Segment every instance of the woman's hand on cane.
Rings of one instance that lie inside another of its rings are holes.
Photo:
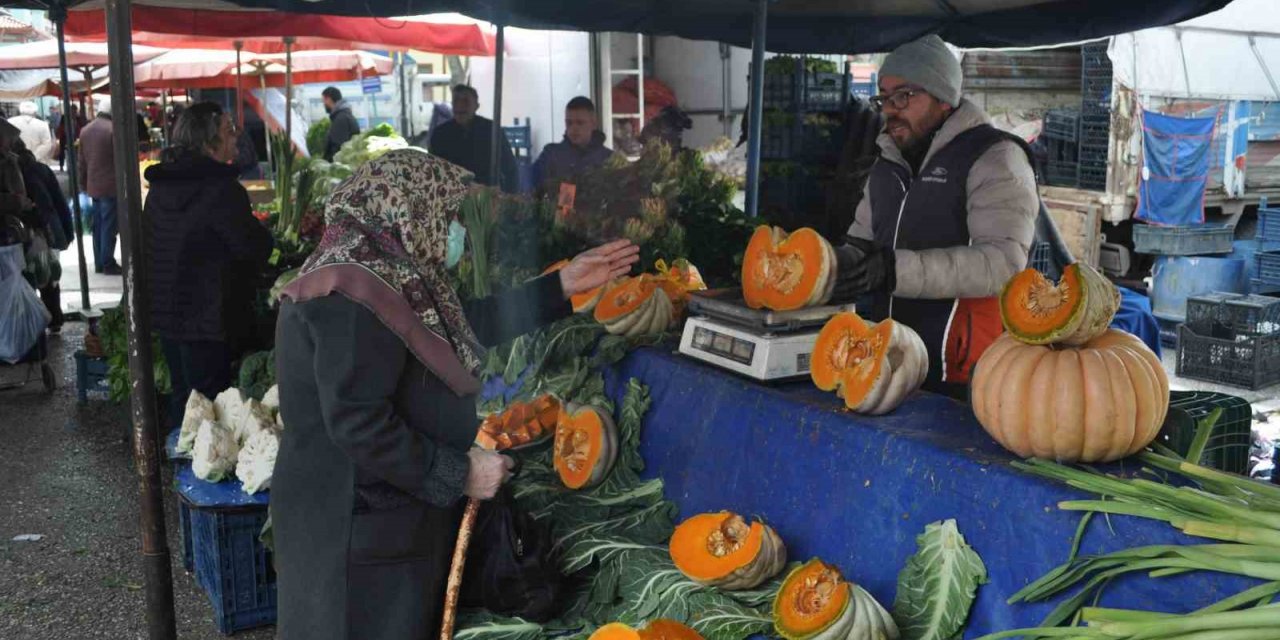
[[[511,458],[489,450],[474,447],[468,451],[470,465],[464,487],[463,492],[467,497],[479,500],[486,500],[492,498],[498,490],[512,475],[515,463]]]
[[[611,242],[579,254],[567,265],[559,271],[563,290],[566,298],[598,288],[614,279],[627,274],[639,259],[639,247],[625,239]]]

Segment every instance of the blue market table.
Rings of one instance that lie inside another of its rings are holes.
[[[1079,498],[1084,494],[1022,473],[1008,465],[1013,459],[988,437],[964,403],[920,391],[891,415],[870,418],[846,412],[834,394],[821,392],[805,381],[771,387],[712,368],[657,347],[634,352],[605,374],[610,395],[620,402],[628,378],[635,377],[649,386],[653,402],[645,419],[641,450],[650,476],[663,478],[667,497],[678,505],[681,516],[724,509],[762,516],[779,531],[794,561],[817,556],[835,564],[889,608],[893,603],[898,572],[916,548],[915,537],[931,522],[952,517],[988,567],[990,583],[981,587],[965,637],[1038,624],[1055,603],[1006,605],[1007,597],[1065,560],[1080,515],[1057,510],[1058,501]],[[1141,575],[1113,581],[1100,606],[1185,612],[1208,605],[1257,583],[1243,578],[1201,572],[1157,580]],[[1093,519],[1081,553],[1100,553],[1134,546],[1193,542],[1164,524],[1125,517]]]

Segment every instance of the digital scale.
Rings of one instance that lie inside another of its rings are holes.
[[[742,375],[766,382],[809,376],[810,359],[818,334],[825,323],[838,312],[854,311],[854,304],[813,307],[784,312],[750,308],[746,305],[739,288],[691,292],[679,353]]]

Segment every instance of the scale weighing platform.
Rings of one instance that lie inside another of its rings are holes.
[[[769,382],[809,376],[811,355],[820,329],[835,313],[854,310],[854,305],[831,305],[781,312],[764,309],[752,309],[746,305],[739,289],[716,290],[692,292],[688,304],[688,318],[685,323],[679,350],[682,354],[757,380]]]

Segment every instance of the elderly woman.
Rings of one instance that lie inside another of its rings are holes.
[[[211,398],[232,384],[232,362],[239,352],[246,327],[252,327],[253,298],[256,293],[254,276],[264,268],[274,245],[269,231],[253,217],[248,193],[238,181],[238,170],[230,164],[236,154],[236,136],[232,117],[215,103],[203,102],[188,108],[174,125],[171,146],[162,154],[161,162],[148,168],[144,174],[150,185],[143,216],[149,222],[148,265],[152,284],[151,318],[169,366],[173,391],[170,420],[179,421],[191,389]]]
[[[326,213],[327,228],[320,245],[285,292],[277,326],[276,357],[284,433],[273,477],[272,504],[279,592],[278,633],[283,640],[391,639],[402,640],[433,638],[438,634],[445,582],[464,497],[490,499],[509,475],[510,459],[471,446],[478,427],[475,403],[483,344],[497,344],[572,313],[568,297],[594,288],[629,271],[639,250],[624,239],[579,255],[560,272],[535,279],[521,288],[470,304],[463,304],[448,283],[444,267],[449,221],[467,192],[470,173],[417,148],[394,151],[367,163],[333,192]]]

